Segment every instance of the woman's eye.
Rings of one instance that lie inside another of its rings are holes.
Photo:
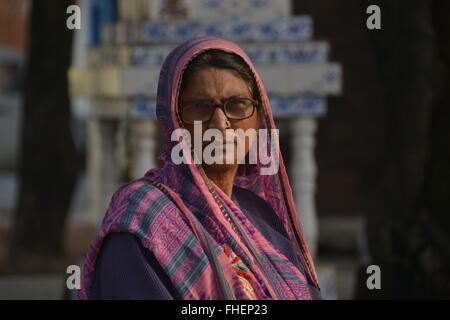
[[[200,102],[196,104],[196,108],[201,109],[207,109],[211,106],[207,103]]]
[[[185,108],[186,112],[193,112],[198,111],[204,109],[208,107],[207,104],[199,102],[197,103],[193,103],[186,105],[187,106]]]
[[[239,100],[235,101],[233,101],[229,103],[229,107],[233,108],[234,109],[242,109],[246,107],[246,105],[245,101]]]

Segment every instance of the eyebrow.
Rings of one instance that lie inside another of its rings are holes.
[[[200,98],[198,99],[193,99],[182,102],[184,104],[196,102],[211,102],[211,100],[209,99],[204,98]],[[242,94],[237,94],[228,97],[224,99],[222,99],[222,101],[226,101],[231,99],[240,98],[248,98],[246,95]],[[251,97],[250,99],[252,99]]]

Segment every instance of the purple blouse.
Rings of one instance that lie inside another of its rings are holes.
[[[162,300],[181,299],[172,285],[168,277],[152,253],[144,247],[136,236],[129,233],[111,233],[105,239],[97,259],[92,289],[92,299],[131,299]],[[250,191],[234,186],[232,199],[266,239],[270,242],[296,266],[305,274],[311,289],[312,297],[316,299],[321,299],[320,292],[312,286],[312,282],[307,273],[296,257],[295,252],[279,218],[270,206],[262,199]]]

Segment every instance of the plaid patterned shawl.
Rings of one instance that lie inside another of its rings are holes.
[[[173,130],[181,127],[176,105],[182,74],[190,60],[203,51],[213,48],[235,53],[243,58],[253,71],[260,93],[263,110],[260,128],[275,128],[267,93],[248,56],[234,43],[214,38],[197,38],[180,45],[166,58],[160,73],[157,96],[157,118],[166,141],[166,149],[158,156],[163,165],[162,169],[151,169],[144,176],[121,187],[113,196],[103,221],[100,232],[88,251],[82,274],[82,286],[78,293],[79,299],[89,299],[96,258],[106,235],[112,232],[130,232],[141,240],[142,245],[152,251],[158,261],[183,299],[311,299],[307,277],[319,288],[312,259],[301,232],[290,186],[281,155],[279,159],[279,172],[273,175],[259,175],[261,164],[240,164],[234,184],[249,190],[263,199],[272,207],[281,220],[288,235],[307,274],[303,273],[265,239],[228,196],[209,179],[200,164],[187,164],[175,165],[170,158],[172,147],[177,143],[170,140]],[[225,218],[230,217],[238,228],[234,230]]]

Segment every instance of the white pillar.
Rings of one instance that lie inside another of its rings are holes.
[[[87,121],[87,166],[89,197],[91,212],[88,222],[97,225],[101,218],[100,217],[103,205],[102,200],[102,182],[101,178],[102,156],[102,137],[100,127],[101,126],[99,118],[96,116],[88,116]]]
[[[315,203],[316,175],[317,169],[314,156],[315,134],[317,126],[315,117],[299,116],[291,121],[292,143],[292,149],[291,170],[294,196],[301,226],[303,234],[313,257],[316,255],[318,238],[318,228]]]
[[[133,133],[132,136],[133,146],[132,165],[131,174],[133,179],[141,178],[149,169],[156,167],[155,155],[157,142],[155,135],[156,127],[155,120],[151,119],[133,119],[132,129]]]
[[[88,119],[88,168],[90,205],[93,210],[88,221],[98,227],[103,218],[112,196],[117,189],[124,183],[123,179],[126,166],[126,135],[126,128],[123,119],[91,113]],[[95,100],[91,106],[95,108]]]

